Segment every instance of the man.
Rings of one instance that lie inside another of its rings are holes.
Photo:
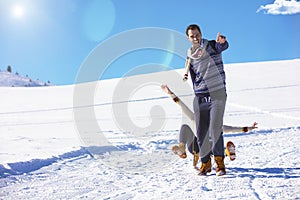
[[[185,158],[187,157],[186,150],[186,145],[188,149],[188,150],[192,155],[193,153],[193,167],[194,165],[195,169],[199,159],[199,149],[197,141],[197,137],[195,135],[194,131],[194,127],[191,127],[186,124],[183,124],[180,129],[179,138],[179,145],[176,145],[172,147],[172,151],[181,158]],[[175,103],[177,103],[181,108],[183,112],[192,122],[191,124],[194,125],[194,114],[181,100],[175,93],[173,93],[167,85],[161,85],[161,89],[171,97]],[[234,133],[241,132],[247,132],[256,128],[257,128],[257,124],[255,121],[252,126],[248,127],[247,126],[243,127],[239,127],[233,126],[223,125],[223,131],[226,132]],[[231,160],[235,160],[235,145],[230,141],[228,141],[225,148],[225,155],[229,157],[230,159]]]
[[[216,164],[216,175],[221,176],[226,174],[224,160],[224,154],[223,123],[223,119],[227,96],[225,82],[225,75],[221,53],[229,47],[225,37],[218,33],[216,40],[209,40],[203,39],[201,31],[198,25],[192,24],[187,27],[186,32],[187,37],[193,46],[188,51],[188,61],[187,63],[193,84],[195,96],[193,103],[196,127],[197,142],[200,149],[200,156],[202,163],[199,175],[206,175],[206,173],[211,171],[211,151],[214,156]],[[211,137],[212,143],[209,142],[209,137]]]

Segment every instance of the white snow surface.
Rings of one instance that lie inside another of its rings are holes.
[[[183,70],[176,70],[76,85],[31,88],[1,87],[0,120],[0,199],[148,199],[296,199],[300,199],[300,92],[300,59],[293,60],[231,64],[226,65],[228,99],[225,112],[224,123],[228,125],[245,126],[257,121],[259,128],[247,133],[224,133],[225,142],[229,140],[235,142],[237,157],[233,162],[225,158],[227,174],[221,177],[217,177],[214,170],[207,176],[198,176],[198,171],[192,167],[192,154],[185,159],[180,159],[169,150],[177,141],[180,124],[187,122],[180,109],[160,88],[160,84],[166,83],[188,106],[192,106],[193,92],[188,79],[188,89],[184,89],[181,77]],[[89,96],[74,91],[76,87],[85,88],[95,88],[91,102],[87,100]],[[94,116],[88,114],[92,109]],[[98,127],[92,126],[95,121]]]

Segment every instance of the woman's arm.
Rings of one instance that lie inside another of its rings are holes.
[[[187,106],[181,101],[179,97],[174,94],[167,85],[161,85],[162,90],[169,95],[173,100],[173,101],[179,105],[184,113],[189,119],[193,121],[194,119],[194,113],[190,110],[188,106]],[[227,132],[235,133],[240,132],[247,132],[252,130],[259,127],[257,127],[257,122],[254,122],[253,125],[248,127],[249,126],[241,127],[233,126],[223,125],[223,129],[224,133]]]
[[[234,133],[239,132],[247,132],[252,130],[258,128],[257,125],[259,123],[255,122],[254,122],[252,126],[246,127],[248,126],[243,127],[239,127],[231,126],[223,125],[223,129],[224,133],[226,132],[230,132]]]
[[[194,120],[194,113],[181,101],[179,97],[178,97],[171,91],[167,85],[161,85],[162,90],[166,93],[170,95],[170,96],[173,100],[173,101],[179,105],[184,113],[190,120]]]

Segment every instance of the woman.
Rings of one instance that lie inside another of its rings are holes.
[[[187,145],[187,147],[189,152],[194,155],[193,161],[193,165],[195,168],[199,160],[199,149],[197,141],[197,137],[194,135],[195,131],[193,131],[191,127],[186,124],[183,124],[180,129],[179,140],[179,145],[176,145],[172,147],[172,151],[176,154],[181,158],[185,158],[187,157],[186,150],[185,150]],[[194,119],[194,113],[181,101],[179,97],[174,94],[167,85],[161,85],[162,90],[169,95],[173,100],[176,103],[180,106],[184,114],[191,120],[193,125],[195,124]],[[247,126],[243,127],[239,127],[233,126],[223,125],[223,132],[229,132],[233,133],[242,132],[247,132],[257,128],[257,124],[255,121],[252,126],[248,127]],[[225,148],[225,154],[231,159],[229,160],[234,160],[235,158],[235,147],[233,143],[234,142],[228,141]]]

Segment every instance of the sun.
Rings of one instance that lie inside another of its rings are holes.
[[[24,17],[24,7],[20,5],[14,5],[12,8],[12,13],[13,17],[18,18],[20,19]]]

